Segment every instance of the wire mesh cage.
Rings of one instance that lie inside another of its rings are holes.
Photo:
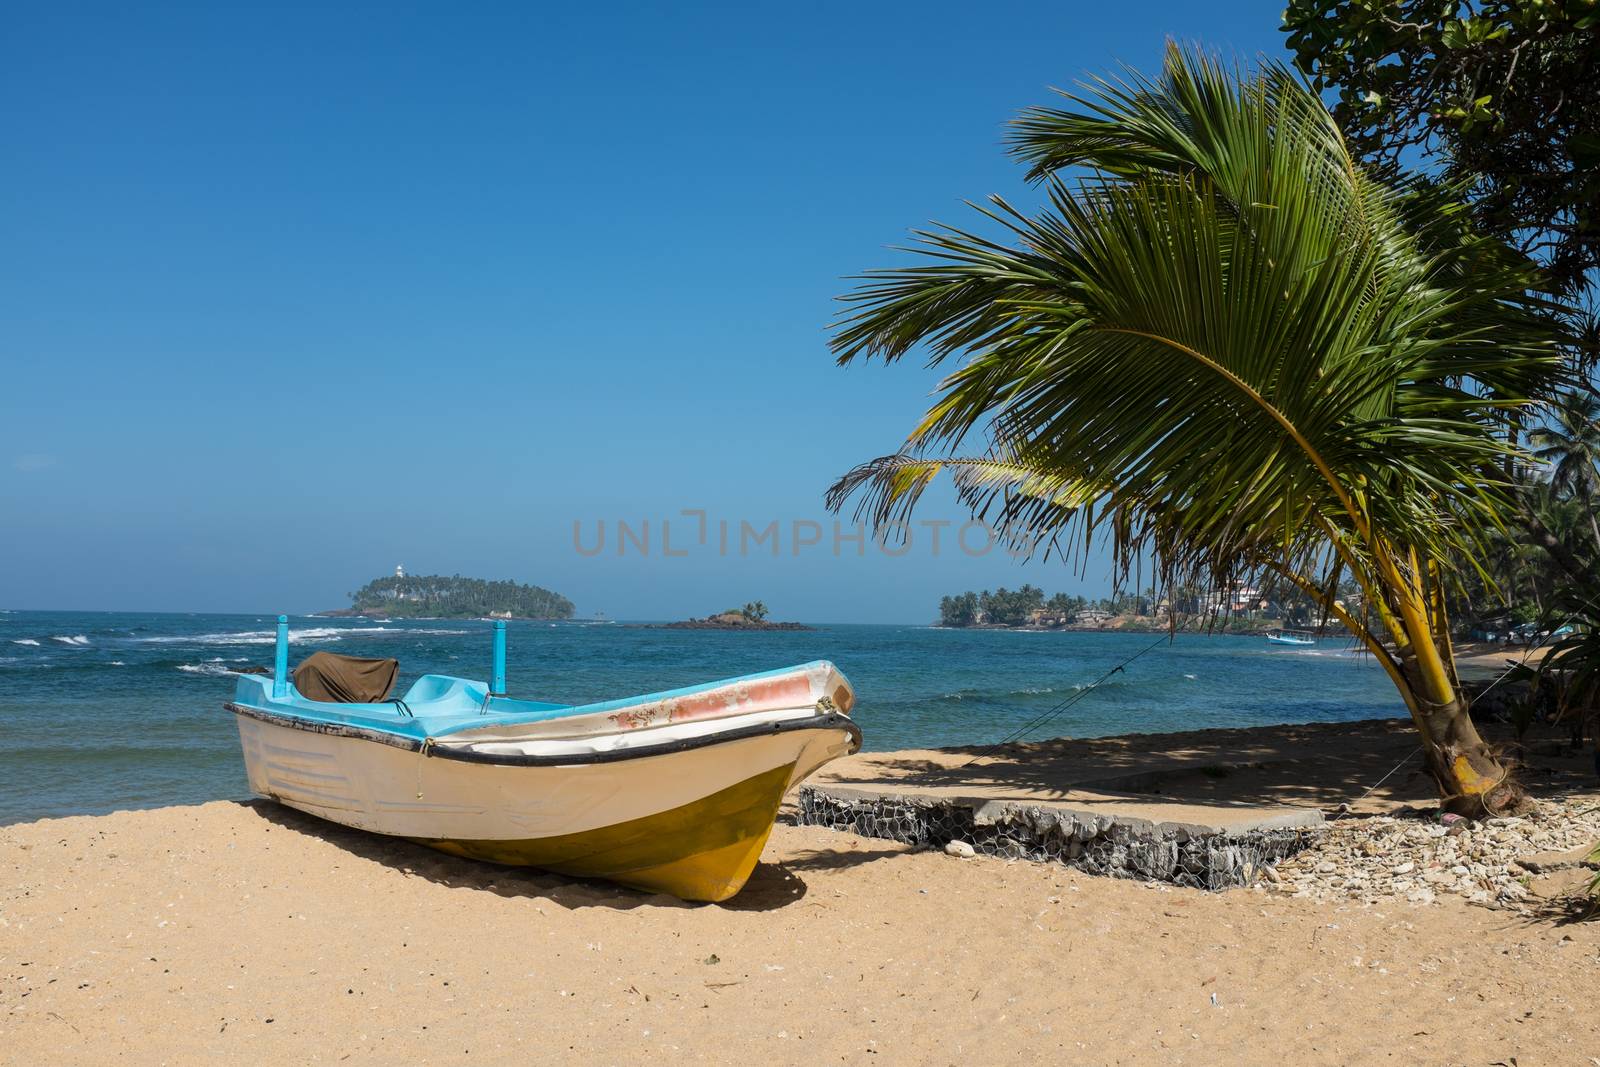
[[[1310,828],[1263,829],[1232,833],[1150,824],[1148,829],[1128,821],[1043,807],[1014,804],[984,806],[981,811],[966,801],[891,795],[863,797],[841,796],[805,786],[798,795],[794,821],[927,848],[941,848],[952,841],[966,841],[979,854],[1000,858],[1060,863],[1088,873],[1213,890],[1252,885],[1264,869],[1309,847],[1323,831]]]

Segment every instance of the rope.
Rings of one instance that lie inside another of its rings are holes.
[[[1058,717],[1112,676],[1123,671],[1125,667],[1163,643],[1169,641],[1169,636],[1162,636],[1150,645],[1128,657],[1102,675],[1089,685],[1073,693],[1054,706],[995,742],[981,750],[957,769],[963,769],[988,756],[998,749],[1017,740]]]
[[[423,798],[422,781],[422,769],[424,761],[432,756],[435,740],[430,736],[425,738],[419,749],[419,758],[416,767],[417,772],[416,779],[416,796],[419,800]]]
[[[1354,802],[1345,802],[1351,807],[1365,799],[1391,777],[1407,763],[1424,750],[1424,746],[1419,746],[1410,752],[1388,772],[1358,797]],[[1347,811],[1340,814],[1349,814]]]

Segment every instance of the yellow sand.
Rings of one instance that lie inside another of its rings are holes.
[[[777,827],[745,892],[726,905],[693,905],[605,885],[499,868],[327,825],[275,806],[219,803],[0,827],[0,1063],[174,1063],[690,1063],[1207,1064],[1589,1064],[1600,1052],[1600,924],[1531,923],[1448,899],[1442,906],[1335,907],[1246,890],[1215,895],[1092,878],[1055,866],[950,857],[818,829]]]

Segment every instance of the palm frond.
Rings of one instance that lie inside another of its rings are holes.
[[[979,211],[1005,240],[944,226],[917,235],[925,262],[864,275],[833,340],[840,362],[876,357],[893,361],[922,346],[935,364],[964,353],[901,454],[856,469],[829,492],[833,507],[862,491],[874,521],[903,521],[937,472],[949,465],[964,501],[1025,527],[1051,545],[1074,523],[1085,538],[1109,535],[1123,564],[1155,550],[1170,567],[1223,573],[1268,558],[1310,562],[1334,547],[1358,572],[1381,546],[1373,530],[1430,558],[1473,557],[1512,508],[1506,476],[1518,453],[1505,428],[1543,397],[1558,359],[1541,310],[1529,304],[1511,267],[1471,275],[1454,244],[1413,234],[1413,194],[1374,182],[1355,165],[1321,103],[1292,72],[1273,66],[1241,80],[1204,56],[1173,50],[1162,79],[1097,84],[1070,109],[1033,109],[1020,119],[1014,147],[1044,184],[1046,205],[1031,217],[996,198]],[[951,459],[976,434],[988,458]],[[1075,185],[1058,177],[1071,164],[1094,171]]]

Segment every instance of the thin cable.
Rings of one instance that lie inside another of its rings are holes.
[[[1566,626],[1579,617],[1584,610],[1594,605],[1596,600],[1600,600],[1600,594],[1585,601],[1583,605],[1564,619],[1560,625],[1552,628],[1545,637],[1527,649],[1521,660],[1508,666],[1502,674],[1483,690],[1474,696],[1473,701],[1480,699],[1514,672],[1525,665],[1535,652],[1539,650],[1549,639],[1555,636],[1556,631]]]
[[[1418,754],[1424,751],[1423,745],[1410,752],[1387,773],[1370,787],[1353,802],[1345,802],[1351,807],[1365,799],[1404,766],[1408,763]],[[1340,815],[1351,814],[1348,812],[1341,812]]]
[[[1059,716],[1105,681],[1148,652],[1171,639],[1169,635],[1159,638],[1153,643],[1125,659],[1087,686],[1073,693],[1055,706],[1014,730],[998,741],[986,747],[956,769],[963,769],[986,757],[999,748],[1016,741],[1022,737]]]

